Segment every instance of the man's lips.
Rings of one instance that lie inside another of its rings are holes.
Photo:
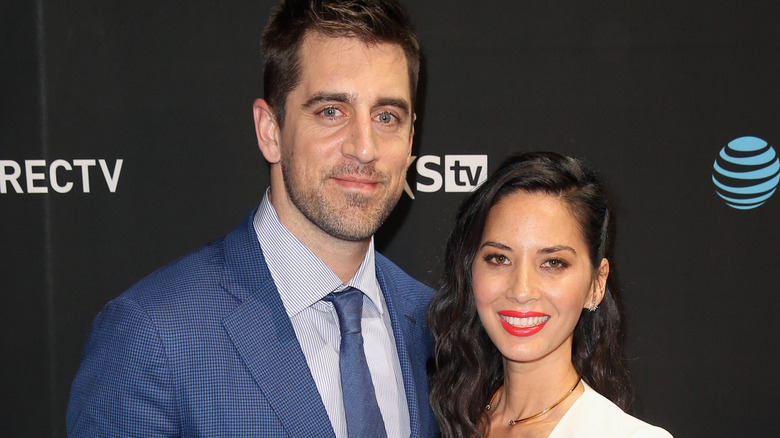
[[[378,182],[373,179],[368,177],[357,175],[338,175],[333,178],[344,181],[365,184],[375,184]]]
[[[521,312],[509,310],[504,310],[497,313],[502,325],[509,334],[516,336],[530,336],[540,331],[551,317],[546,314],[538,312]]]
[[[375,188],[380,182],[371,178],[363,176],[357,175],[340,175],[332,177],[336,183],[343,187],[364,190],[371,190]]]

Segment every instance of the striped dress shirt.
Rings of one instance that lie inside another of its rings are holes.
[[[253,224],[270,272],[291,322],[336,435],[340,438],[348,437],[341,389],[338,354],[340,341],[339,325],[333,304],[321,300],[329,293],[340,291],[348,287],[355,287],[364,293],[361,326],[368,365],[380,409],[389,438],[410,436],[410,421],[401,372],[390,320],[384,299],[376,277],[373,238],[363,261],[353,278],[345,285],[332,270],[280,223],[267,191],[255,215]]]

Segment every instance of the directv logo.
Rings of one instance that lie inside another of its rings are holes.
[[[68,193],[74,190],[78,190],[79,176],[80,176],[80,190],[84,193],[91,193],[91,182],[97,172],[89,170],[98,164],[109,192],[115,193],[118,185],[124,159],[117,159],[112,170],[106,159],[76,159],[69,161],[62,159],[56,159],[50,163],[42,159],[25,160],[22,164],[13,160],[0,160],[0,194],[5,195],[12,191],[18,194],[50,193],[49,188],[58,193]],[[25,187],[21,183],[26,183]]]
[[[731,207],[741,210],[747,210],[755,208],[761,205],[774,194],[780,180],[780,161],[773,147],[760,138],[749,136],[738,138],[730,142],[720,152],[713,165],[712,180],[715,186],[716,193]]]

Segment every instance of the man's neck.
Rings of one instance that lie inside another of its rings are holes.
[[[270,201],[277,213],[280,222],[299,240],[320,259],[346,284],[350,281],[359,268],[370,245],[371,237],[358,241],[351,241],[338,238],[325,232],[305,217],[290,201],[286,196],[274,196],[272,187]]]
[[[291,230],[292,234],[296,236],[302,242],[318,257],[346,284],[351,280],[359,268],[364,259],[370,244],[370,238],[362,241],[353,242],[336,238],[325,233],[320,229],[315,227],[317,232],[309,234],[306,238],[300,236],[296,232]]]

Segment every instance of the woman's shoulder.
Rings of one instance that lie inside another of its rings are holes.
[[[609,400],[582,382],[585,389],[584,393],[578,398],[559,422],[549,438],[582,437],[619,438],[672,438],[670,434],[662,428],[653,426],[626,413]]]

